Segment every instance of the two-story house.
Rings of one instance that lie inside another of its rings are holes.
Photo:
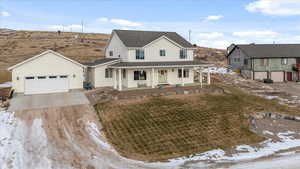
[[[83,82],[90,82],[95,88],[100,87],[113,87],[119,90],[126,88],[150,87],[154,88],[160,85],[182,85],[194,83],[194,76],[198,75],[202,85],[202,73],[198,70],[211,65],[206,64],[202,64],[193,60],[193,56],[194,46],[187,41],[175,32],[132,31],[126,30],[114,30],[108,43],[105,50],[106,55],[104,59],[98,60],[92,63],[81,63],[64,56],[56,52],[49,50],[28,59],[9,68],[12,73],[12,87],[16,93],[35,94],[63,92],[67,92],[74,89],[83,89]],[[207,83],[210,83],[210,76],[208,72],[207,79]]]
[[[89,78],[92,83],[95,87],[113,86],[115,89],[122,90],[122,88],[156,87],[158,85],[168,84],[173,85],[180,84],[182,85],[194,83],[195,72],[199,70],[202,67],[209,66],[206,64],[202,64],[198,62],[194,61],[194,53],[195,47],[189,42],[175,32],[140,31],[130,30],[113,30],[111,37],[105,51],[107,57],[97,62],[88,64],[91,68],[87,72],[91,72]]]
[[[229,65],[233,69],[239,69],[244,77],[256,80],[271,79],[275,82],[294,81],[299,81],[300,56],[300,44],[259,44],[239,45],[234,44],[228,47],[228,52],[227,56]]]

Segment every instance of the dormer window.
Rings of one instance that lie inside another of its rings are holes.
[[[109,56],[113,56],[113,51],[109,51]]]
[[[160,56],[166,56],[166,50],[162,49],[160,51]]]
[[[142,49],[137,49],[136,52],[136,59],[139,60],[144,60],[144,50]]]
[[[187,57],[187,50],[185,49],[181,49],[180,52],[180,59],[186,59]]]

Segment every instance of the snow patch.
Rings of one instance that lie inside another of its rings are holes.
[[[263,132],[264,135],[272,135],[273,137],[274,133],[266,130],[265,130]]]
[[[7,169],[5,168],[14,169],[27,169],[31,168],[42,169],[51,169],[51,161],[47,157],[48,153],[47,148],[47,138],[45,133],[42,127],[42,121],[39,119],[33,121],[31,128],[28,128],[23,122],[18,119],[14,118],[14,113],[4,111],[0,111],[0,168]]]
[[[207,73],[209,72],[213,74],[234,74],[234,72],[233,72],[229,69],[222,67],[221,68],[215,67],[210,67],[205,69],[204,68],[201,72]]]
[[[4,82],[6,83],[1,83],[0,86],[0,88],[7,88],[12,87],[12,82]]]

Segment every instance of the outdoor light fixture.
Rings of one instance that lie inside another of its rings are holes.
[[[73,78],[77,77],[75,76],[77,75],[73,74]]]
[[[15,78],[18,80],[19,80],[19,77]]]

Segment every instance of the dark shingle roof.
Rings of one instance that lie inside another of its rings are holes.
[[[96,62],[83,63],[81,64],[88,66],[95,66],[101,64],[102,64],[113,61],[118,60],[120,59],[118,58],[103,58],[105,59],[101,59],[94,61]]]
[[[241,49],[246,55],[252,58],[269,58],[288,57],[300,57],[300,44],[252,44],[248,45],[237,45],[237,47]]]
[[[112,67],[166,67],[171,66],[169,67],[180,66],[184,66],[182,67],[189,66],[193,66],[206,65],[206,64],[195,61],[175,61],[171,62],[122,62],[111,65],[109,66]]]
[[[166,36],[166,37],[180,45],[185,48],[193,48],[193,45],[181,36],[175,32],[166,32],[150,31],[146,31],[126,30],[114,30],[126,47],[143,47],[146,45],[159,38],[162,36]]]

